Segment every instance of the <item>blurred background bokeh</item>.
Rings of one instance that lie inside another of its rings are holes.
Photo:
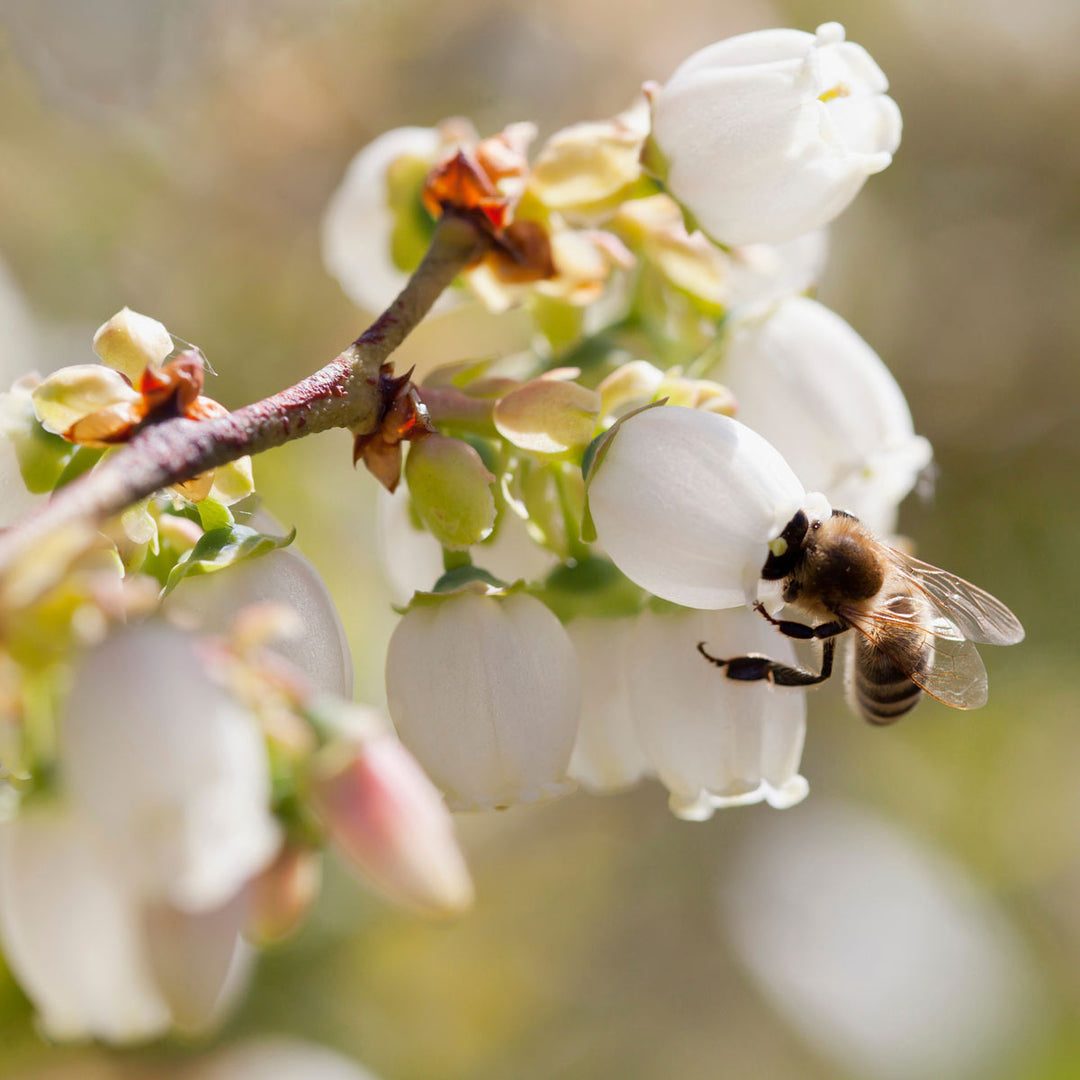
[[[886,70],[906,123],[902,149],[833,228],[833,250],[819,297],[850,321],[893,368],[937,457],[936,495],[904,506],[902,525],[924,557],[982,584],[1011,605],[1029,629],[1026,644],[1007,653],[985,649],[991,704],[973,715],[928,704],[895,729],[874,730],[853,720],[836,685],[814,694],[803,766],[812,794],[798,809],[729,809],[703,825],[675,821],[658,786],[603,800],[580,794],[552,804],[459,820],[481,897],[475,913],[454,927],[431,927],[375,903],[339,870],[302,935],[262,958],[253,991],[217,1042],[264,1033],[296,1035],[344,1051],[387,1080],[514,1080],[707,1077],[1062,1078],[1080,1076],[1080,687],[1078,679],[1080,401],[1080,9],[1074,0],[790,0],[455,0],[0,0],[0,256],[31,308],[40,369],[89,360],[92,329],[125,303],[202,347],[219,375],[209,392],[233,407],[291,383],[334,355],[366,322],[320,265],[319,218],[352,153],[385,128],[467,114],[484,133],[515,119],[535,119],[543,132],[622,109],[645,78],[663,79],[686,54],[713,40],[750,29],[841,20]],[[383,658],[394,615],[374,557],[373,481],[351,468],[348,436],[332,433],[271,452],[255,465],[260,491],[331,585],[353,646],[359,698],[379,703]],[[46,1046],[34,1032],[28,1003],[0,973],[0,1076],[142,1077],[193,1052],[183,1044],[119,1054]],[[409,359],[433,362],[494,352],[500,333],[454,312],[408,344]]]

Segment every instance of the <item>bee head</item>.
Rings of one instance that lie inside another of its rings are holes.
[[[809,521],[805,512],[800,510],[788,523],[780,534],[769,545],[770,553],[762,569],[761,576],[763,580],[778,580],[788,577],[800,563],[803,555],[803,542],[809,529]]]

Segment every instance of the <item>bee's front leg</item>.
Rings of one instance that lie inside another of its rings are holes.
[[[719,668],[723,669],[727,678],[738,681],[766,681],[778,686],[808,686],[820,683],[829,678],[832,673],[835,649],[835,635],[826,637],[823,646],[821,671],[817,673],[788,665],[760,656],[740,656],[728,659],[716,658],[706,651],[704,642],[699,642],[697,648],[703,657]]]

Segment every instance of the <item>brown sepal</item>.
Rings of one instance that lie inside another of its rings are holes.
[[[392,493],[400,480],[402,459],[401,442],[423,438],[435,432],[427,410],[411,380],[412,370],[400,376],[394,376],[392,364],[385,364],[380,368],[379,381],[380,402],[379,419],[373,431],[354,436],[353,465],[362,459],[367,469]]]

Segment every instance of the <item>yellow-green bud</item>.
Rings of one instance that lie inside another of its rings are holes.
[[[494,480],[473,448],[461,440],[440,435],[430,435],[411,444],[405,466],[405,478],[416,510],[425,526],[444,548],[463,549],[481,541],[491,533],[495,517],[495,502],[490,486]]]

